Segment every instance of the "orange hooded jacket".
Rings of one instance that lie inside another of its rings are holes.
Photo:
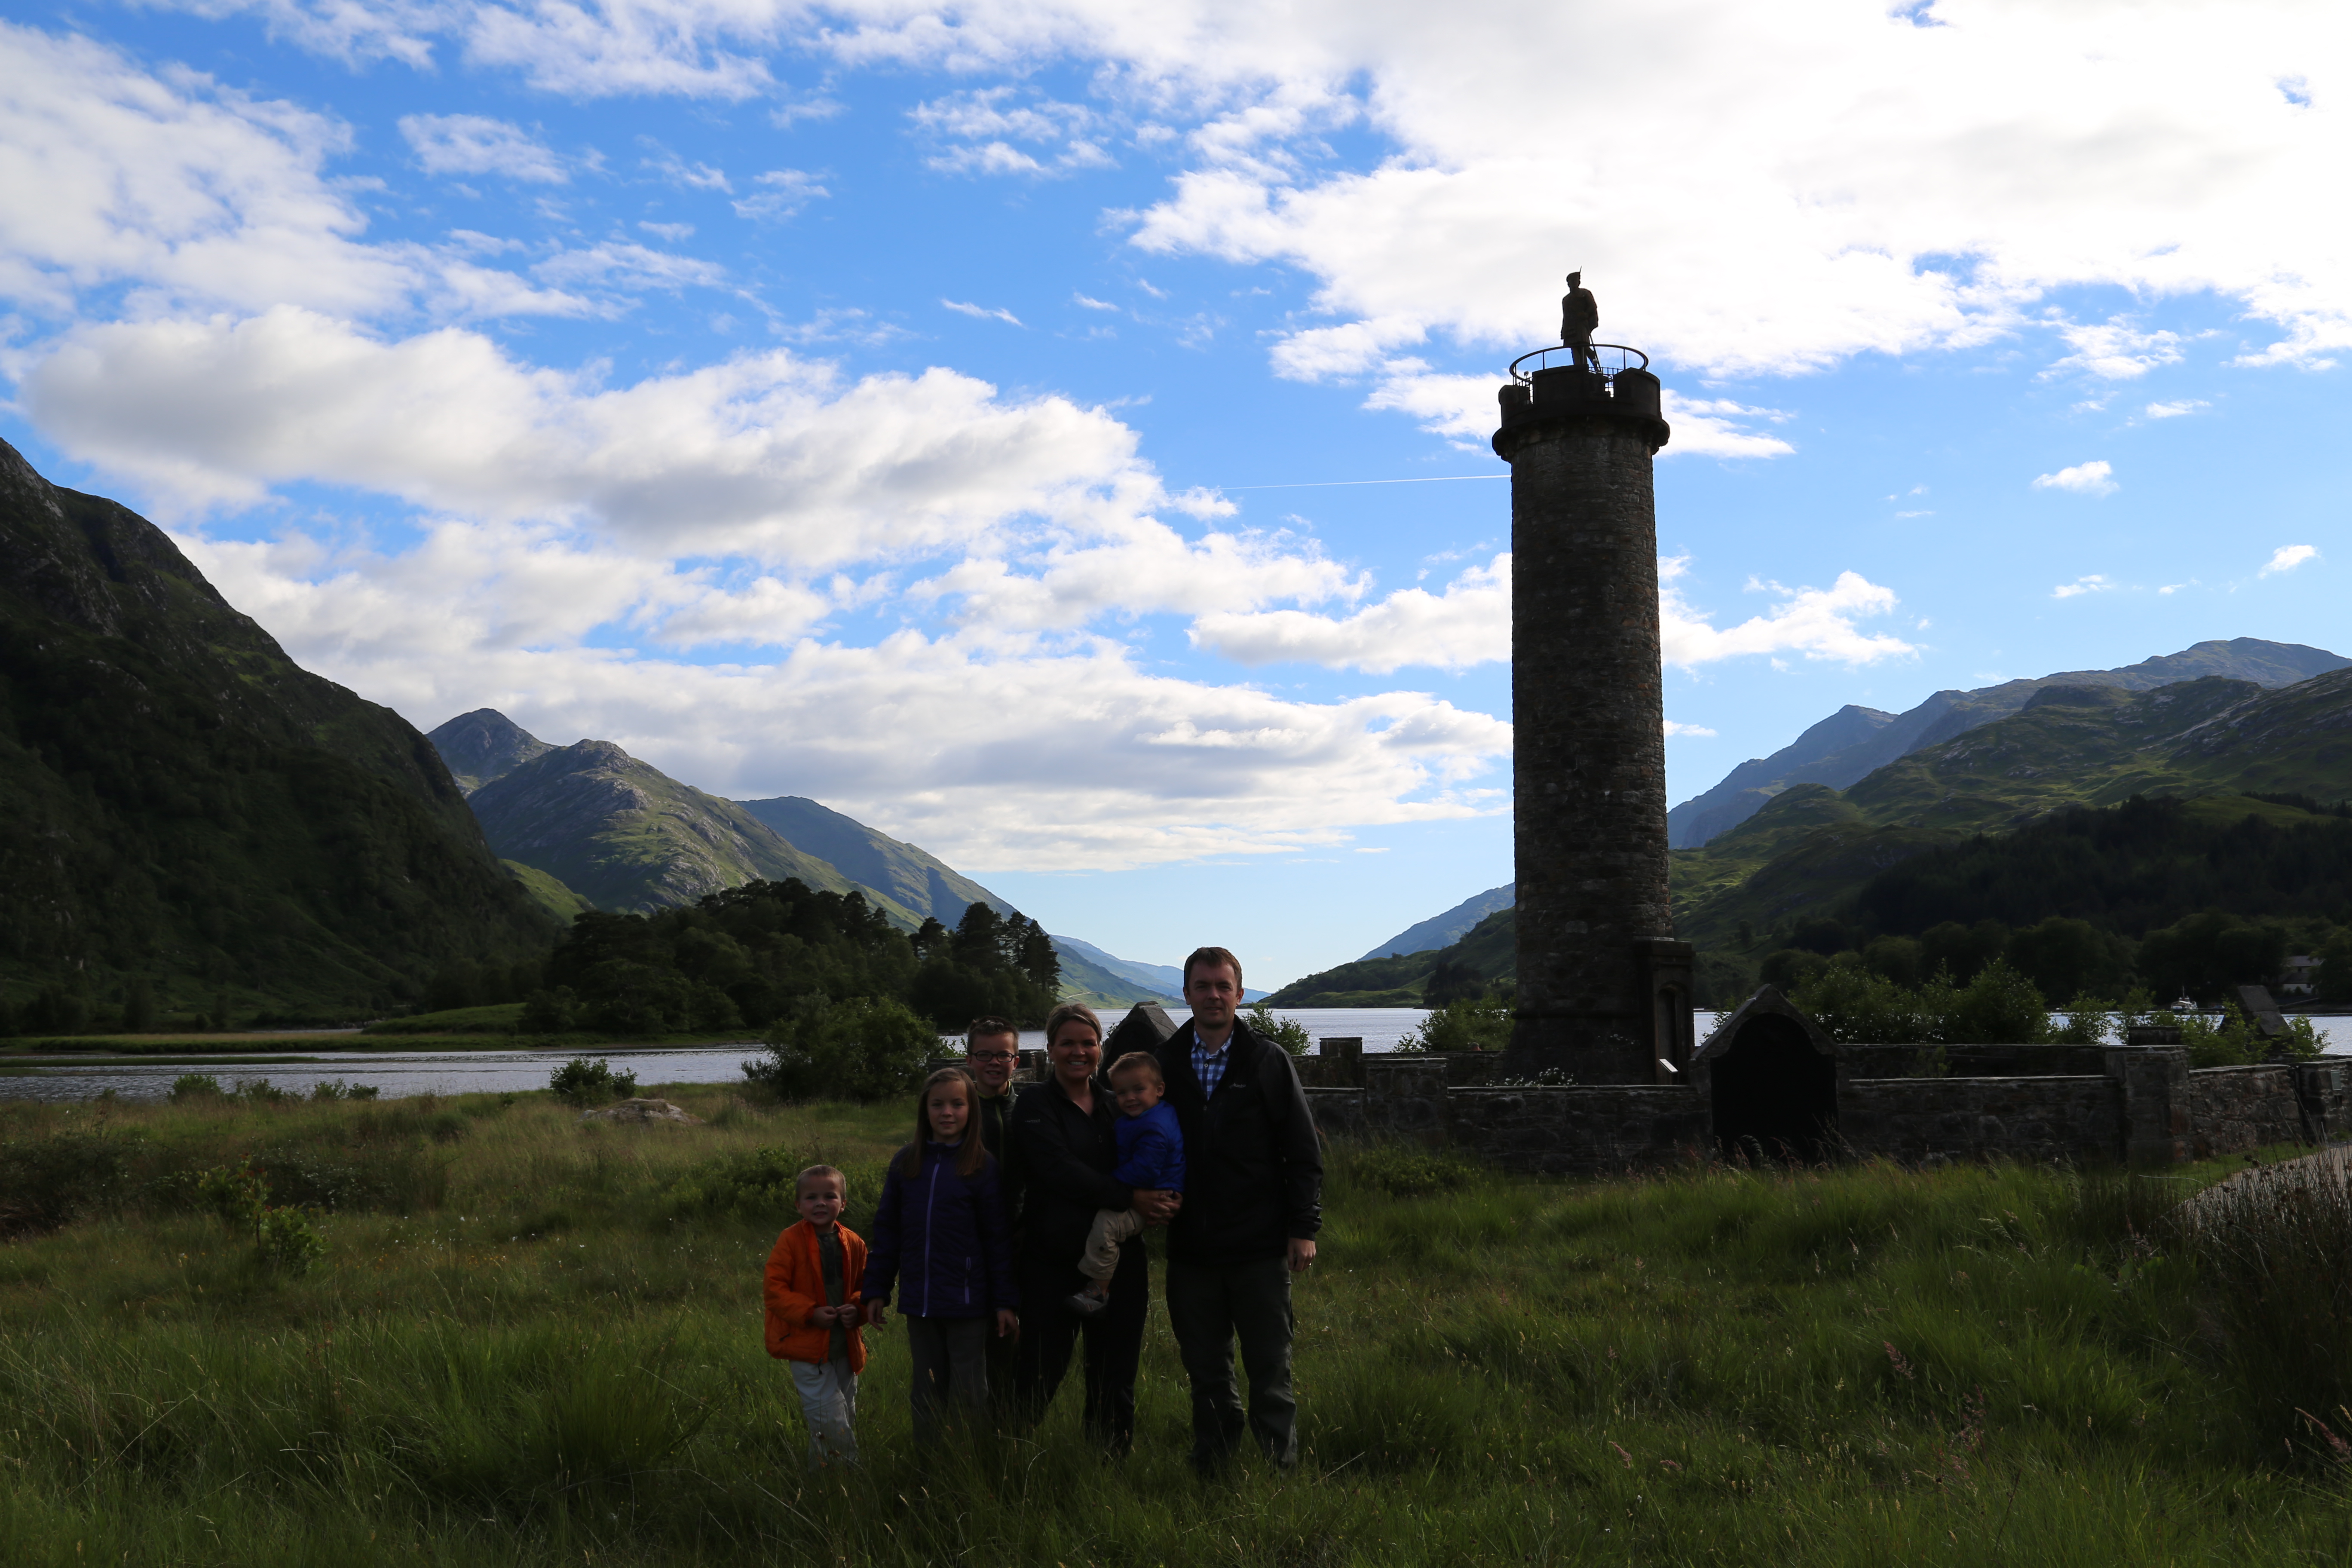
[[[811,1322],[809,1313],[826,1300],[815,1229],[804,1219],[786,1228],[779,1237],[764,1270],[765,1334],[767,1352],[775,1358],[823,1363],[829,1356],[831,1326]],[[861,1304],[866,1249],[865,1242],[845,1226],[835,1226],[843,1246],[844,1280],[847,1303]],[[866,1358],[860,1327],[848,1329],[848,1356],[852,1374],[862,1372]]]

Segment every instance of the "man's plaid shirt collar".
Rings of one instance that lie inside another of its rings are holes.
[[[1222,1080],[1230,1055],[1232,1044],[1238,1035],[1238,1020],[1234,1033],[1228,1035],[1225,1046],[1214,1053],[1209,1052],[1201,1043],[1197,1028],[1192,1032],[1192,1065],[1204,1099],[1213,1097]]]

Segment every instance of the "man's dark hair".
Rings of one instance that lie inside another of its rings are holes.
[[[1010,1019],[997,1016],[982,1016],[972,1020],[966,1032],[967,1051],[979,1038],[1000,1036],[1013,1036],[1017,1041],[1020,1030]]]
[[[1237,991],[1243,986],[1243,973],[1241,963],[1232,952],[1222,947],[1205,946],[1195,950],[1186,960],[1182,971],[1184,987],[1188,988],[1195,967],[1200,965],[1228,966],[1233,970]]]

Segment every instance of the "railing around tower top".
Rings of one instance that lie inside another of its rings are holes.
[[[1570,369],[1578,367],[1578,348],[1563,344],[1546,347],[1523,355],[1510,363],[1509,374],[1518,383],[1530,384],[1535,374],[1549,369]],[[1594,343],[1589,349],[1603,380],[1613,380],[1618,373],[1630,369],[1646,370],[1649,362],[1645,353],[1628,345]]]

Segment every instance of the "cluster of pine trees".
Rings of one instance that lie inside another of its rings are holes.
[[[931,919],[911,936],[898,930],[859,893],[837,894],[790,880],[755,881],[705,897],[697,903],[645,914],[583,913],[540,969],[541,985],[526,998],[524,1031],[650,1034],[768,1027],[816,1005],[866,999],[902,1003],[942,1030],[961,1029],[972,1017],[992,1012],[1024,1023],[1040,1023],[1058,996],[1059,963],[1049,939],[1034,921],[973,903],[952,931]]]

